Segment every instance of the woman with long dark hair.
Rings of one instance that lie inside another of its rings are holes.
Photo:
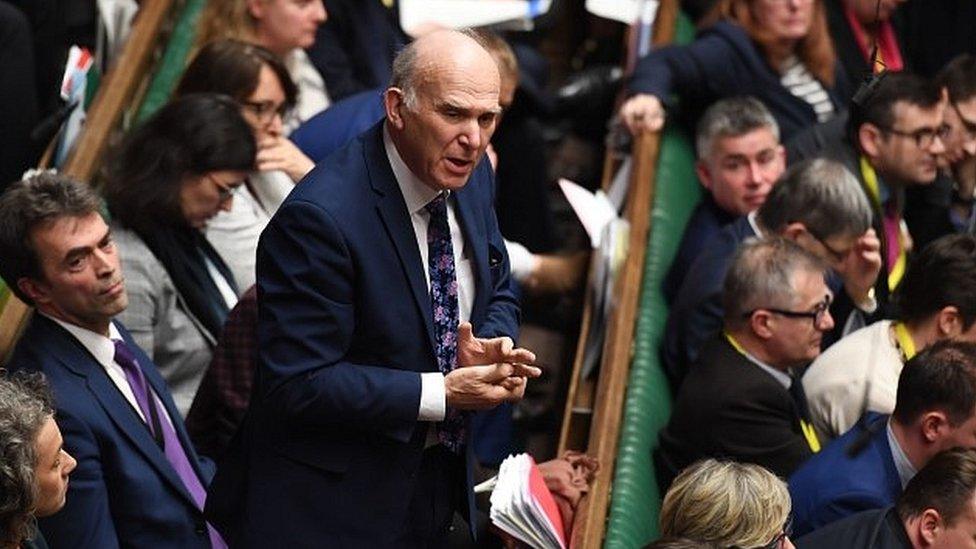
[[[186,414],[230,308],[236,304],[238,292],[231,271],[201,232],[217,213],[231,208],[235,190],[254,167],[256,147],[251,129],[240,114],[238,105],[229,97],[197,93],[174,100],[129,134],[108,168],[104,192],[113,221],[113,233],[120,252],[129,298],[128,308],[118,317],[129,329],[137,343],[153,358],[170,388],[179,411]]]

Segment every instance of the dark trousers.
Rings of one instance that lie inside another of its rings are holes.
[[[465,505],[465,472],[464,457],[451,452],[441,445],[435,445],[424,451],[417,479],[417,487],[412,497],[406,522],[403,526],[397,542],[397,547],[424,548],[444,548],[456,511],[461,511]]]

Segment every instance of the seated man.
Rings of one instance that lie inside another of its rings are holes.
[[[911,480],[895,506],[862,512],[834,523],[799,539],[795,544],[798,549],[844,548],[877,549],[916,549],[972,547],[976,534],[976,450],[957,448],[938,454]]]
[[[662,351],[662,358],[673,387],[679,386],[689,366],[694,363],[703,344],[721,330],[723,313],[721,296],[722,282],[736,247],[749,237],[765,238],[778,235],[789,239],[827,262],[837,276],[829,282],[837,297],[830,311],[841,326],[863,322],[854,310],[855,304],[866,312],[874,311],[876,304],[871,297],[871,290],[880,268],[877,237],[870,228],[871,210],[854,177],[838,163],[820,159],[794,165],[773,189],[760,209],[728,225],[711,240],[693,264],[675,300],[669,316]],[[829,341],[838,339],[832,335]]]
[[[0,198],[0,274],[17,296],[37,309],[8,363],[12,370],[43,371],[55,396],[57,421],[63,433],[65,449],[79,462],[68,489],[66,507],[59,513],[38,522],[50,546],[83,548],[140,547],[223,548],[226,544],[205,521],[202,511],[213,468],[197,457],[169,391],[152,360],[134,344],[126,328],[112,320],[128,303],[119,256],[108,227],[99,213],[99,200],[88,186],[46,172],[13,184]]]
[[[773,185],[785,170],[785,151],[779,143],[778,125],[766,107],[759,101],[749,96],[719,100],[707,110],[699,122],[696,134],[696,173],[706,192],[688,222],[677,253],[664,282],[664,294],[669,303],[673,301],[692,263],[708,240],[727,224],[757,209],[765,200]]]
[[[932,186],[921,188],[922,193],[910,191],[909,200],[920,200],[924,206],[921,210],[924,215],[915,215],[911,229],[917,247],[940,236],[956,232],[973,233],[976,226],[976,210],[973,206],[976,181],[976,56],[965,54],[956,58],[945,66],[936,77],[936,84],[945,91],[948,102],[944,118],[946,133],[942,139],[945,147],[945,154],[941,156],[941,175]]]
[[[976,344],[948,340],[936,343],[906,363],[899,380],[896,405],[891,417],[870,412],[855,427],[833,442],[794,473],[789,482],[795,518],[795,532],[800,535],[860,511],[892,505],[909,480],[939,452],[957,446],[976,447]]]
[[[789,144],[789,157],[791,161],[815,157],[826,157],[842,163],[858,179],[864,194],[872,205],[872,225],[880,240],[884,265],[875,287],[877,301],[884,308],[891,290],[895,288],[903,274],[914,237],[928,231],[927,224],[932,215],[930,201],[920,196],[931,192],[930,185],[936,180],[940,159],[945,152],[943,119],[945,107],[939,87],[922,77],[907,73],[892,72],[884,74],[861,100],[859,108],[852,108],[846,127],[834,120],[814,127]]]
[[[811,364],[803,376],[803,386],[808,399],[812,420],[822,441],[833,439],[850,429],[866,410],[888,414],[894,409],[898,378],[904,363],[921,350],[940,340],[950,338],[976,341],[976,238],[969,235],[950,235],[933,242],[914,257],[896,293],[897,321],[883,320],[848,335],[829,348]]]
[[[767,238],[748,241],[737,251],[726,276],[723,295],[725,316],[724,331],[716,335],[706,344],[677,396],[668,425],[660,434],[660,446],[655,456],[662,492],[681,470],[698,460],[710,457],[736,460],[760,465],[785,478],[820,447],[808,419],[801,386],[792,369],[804,366],[819,354],[823,334],[834,326],[829,307],[833,296],[825,283],[826,266],[819,258],[787,239]]]

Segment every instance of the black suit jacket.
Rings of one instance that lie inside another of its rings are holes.
[[[829,525],[800,538],[794,544],[799,549],[819,549],[827,547],[871,549],[912,549],[912,545],[894,508],[888,508],[865,511]]]
[[[725,458],[762,465],[785,479],[813,453],[801,431],[799,411],[787,389],[773,377],[733,348],[720,333],[703,348],[696,366],[690,370],[675,401],[669,423],[661,433],[655,460],[663,494],[676,474],[692,463],[703,458]]]

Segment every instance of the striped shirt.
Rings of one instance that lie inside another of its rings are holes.
[[[801,99],[810,105],[816,114],[818,122],[823,122],[832,118],[835,113],[834,106],[822,84],[818,81],[801,61],[795,56],[791,56],[784,64],[783,72],[780,80],[782,85],[793,95]]]

